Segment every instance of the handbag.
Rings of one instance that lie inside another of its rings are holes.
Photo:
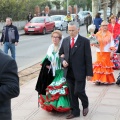
[[[94,33],[96,27],[92,22],[92,24],[88,26],[88,30],[91,34]]]

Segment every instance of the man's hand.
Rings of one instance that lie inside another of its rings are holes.
[[[62,64],[64,65],[62,66],[66,68],[67,66],[68,68],[68,63],[64,60]]]
[[[64,58],[66,56],[63,54],[59,57]]]
[[[19,45],[18,44],[18,42],[15,42],[15,46]]]
[[[3,44],[3,42],[0,42],[1,47]]]
[[[91,76],[87,76],[87,81],[91,81],[92,79],[92,77]]]

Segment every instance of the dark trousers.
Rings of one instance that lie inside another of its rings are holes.
[[[74,75],[70,72],[68,70],[67,77],[67,82],[69,90],[70,103],[72,110],[72,114],[75,116],[79,116],[80,114],[79,104],[78,97],[80,99],[82,103],[83,109],[88,107],[89,102],[88,104],[88,98],[85,92],[85,90],[86,80],[80,81],[75,80]]]
[[[95,35],[98,31],[97,27],[94,32]]]

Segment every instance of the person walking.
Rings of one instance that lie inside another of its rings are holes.
[[[87,16],[84,21],[84,22],[86,26],[87,34],[89,34],[88,27],[88,26],[92,24],[92,17],[89,12]]]
[[[112,33],[112,37],[114,41],[115,47],[115,49],[114,54],[112,58],[112,62],[114,63],[114,67],[113,68],[117,70],[118,69],[120,68],[120,65],[116,59],[116,51],[117,51],[120,40],[119,41],[120,37],[120,24],[118,24],[116,20],[116,16],[114,15],[112,15],[112,17],[111,15],[109,19],[110,23],[108,25],[108,30]]]
[[[65,112],[70,110],[70,104],[68,94],[68,87],[66,83],[66,80],[63,75],[63,71],[60,60],[59,55],[59,50],[61,43],[62,35],[61,31],[57,30],[55,30],[51,35],[52,43],[49,47],[45,58],[44,59],[42,63],[42,67],[40,72],[36,86],[36,90],[37,90],[40,97],[39,98],[39,103],[43,109],[49,112],[56,111],[61,112]]]
[[[2,34],[0,41],[1,45],[5,44],[4,45],[4,48],[3,50],[7,55],[8,53],[9,48],[11,52],[11,57],[14,59],[16,59],[16,51],[15,46],[17,46],[19,41],[19,36],[18,31],[16,26],[12,25],[12,18],[7,17],[6,20],[6,25],[3,27]]]
[[[73,19],[70,13],[71,12],[67,12],[67,14],[64,19],[65,22],[66,20],[67,24],[66,29],[66,34],[68,31],[68,23],[72,21],[73,21]]]
[[[99,30],[100,26],[102,22],[102,18],[100,17],[100,13],[97,13],[94,20],[93,19],[94,26],[95,24],[95,29],[94,34],[96,34]]]
[[[0,61],[1,59],[0,66],[0,120],[12,120],[11,109],[11,99],[18,96],[19,94],[19,83],[18,70],[15,60],[11,58],[11,57],[7,55],[3,52],[2,51],[1,49],[0,52]]]
[[[45,11],[43,10],[40,15],[41,16],[46,16]]]
[[[101,29],[100,31],[96,33],[96,36],[95,34],[97,41],[98,39],[98,44],[94,44],[92,45],[96,46],[97,56],[97,61],[93,64],[94,68],[93,69],[94,75],[92,79],[92,83],[93,82],[100,85],[101,83],[104,84],[111,84],[115,83],[115,79],[113,73],[113,68],[114,64],[110,61],[110,56],[111,58],[112,52],[113,52],[115,48],[114,45],[114,41],[111,36],[113,35],[108,31],[108,23],[105,21],[104,20],[101,24]]]
[[[32,13],[30,11],[27,17],[28,22],[30,22],[30,21],[33,17]]]
[[[119,43],[120,30],[120,26],[117,22],[116,20],[116,16],[114,15],[112,15],[112,17],[111,15],[109,19],[110,23],[108,25],[108,29],[112,34],[112,36],[114,40],[116,51],[117,51]]]
[[[80,110],[79,105],[78,98],[81,100],[83,108],[83,116],[86,116],[89,110],[89,105],[88,98],[85,91],[86,80],[86,76],[87,76],[87,80],[91,80],[91,79],[93,75],[92,64],[92,60],[90,44],[88,39],[79,35],[79,24],[76,22],[70,22],[68,25],[68,31],[70,36],[64,38],[59,52],[59,56],[64,55],[64,59],[63,57],[61,57],[61,61],[64,71],[64,75],[67,81],[68,86],[69,90],[70,103],[71,107],[71,113],[65,118],[67,119],[71,119],[75,117],[79,117],[80,115]]]

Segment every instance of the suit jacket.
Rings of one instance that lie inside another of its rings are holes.
[[[19,79],[17,70],[17,66],[15,60],[14,60],[9,56],[5,54],[0,50],[0,120],[12,120],[11,115],[11,98],[17,97],[19,94]]]
[[[79,81],[85,80],[86,76],[93,76],[92,63],[91,51],[90,44],[88,39],[83,37],[79,35],[78,34],[78,38],[73,48],[71,49],[73,49],[72,52],[72,67],[75,79]],[[61,62],[63,62],[63,60],[66,60],[68,63],[69,65],[69,58],[70,42],[70,37],[68,37],[64,39],[61,46],[59,53],[60,57],[63,53],[65,56],[64,58],[61,58]],[[68,69],[69,68],[64,68],[64,76],[66,77]]]

